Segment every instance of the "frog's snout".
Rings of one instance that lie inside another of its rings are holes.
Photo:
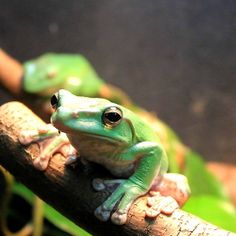
[[[57,93],[53,94],[50,101],[51,105],[54,110],[57,110],[58,107],[61,106],[61,100],[62,100],[66,97],[70,97],[72,95],[69,91],[62,89],[60,89]]]
[[[57,121],[55,120],[61,121],[65,121],[70,119],[75,116],[74,111],[73,113],[70,109],[60,106],[59,105],[53,114],[52,117],[51,117],[53,121]]]
[[[65,130],[65,123],[66,123],[71,120],[72,115],[71,111],[62,107],[58,107],[52,115],[50,120],[54,127],[55,127],[59,130],[63,132],[67,132]]]

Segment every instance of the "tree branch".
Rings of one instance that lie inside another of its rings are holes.
[[[156,220],[151,220],[145,219],[146,197],[142,197],[135,201],[129,212],[127,225],[117,226],[110,222],[102,223],[94,217],[93,213],[96,207],[102,203],[109,193],[107,192],[97,192],[92,189],[91,184],[91,180],[96,177],[104,177],[104,173],[96,169],[89,173],[79,166],[74,168],[64,166],[65,159],[59,154],[53,156],[46,171],[38,171],[32,164],[32,159],[38,156],[39,150],[38,145],[33,144],[26,148],[21,145],[18,141],[19,133],[23,130],[28,130],[46,124],[22,104],[18,102],[11,102],[0,106],[0,164],[13,174],[19,180],[47,202],[77,224],[83,227],[95,235],[111,235],[109,234],[126,236],[131,235],[207,235],[234,236],[235,234],[225,231],[205,222],[200,219],[181,210],[176,210],[171,216],[159,215]]]

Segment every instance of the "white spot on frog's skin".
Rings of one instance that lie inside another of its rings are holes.
[[[27,70],[28,68],[28,73],[30,74],[34,73],[36,68],[35,64],[29,64]]]
[[[72,77],[74,76],[70,77],[67,79],[67,83],[71,85],[72,86],[76,86],[76,87],[80,86],[81,82],[81,79],[78,77]]]

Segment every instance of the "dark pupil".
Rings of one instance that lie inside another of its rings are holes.
[[[57,105],[58,101],[58,100],[56,96],[57,95],[53,95],[51,98],[51,104],[54,109]]]
[[[105,114],[105,118],[112,122],[116,122],[120,120],[121,118],[121,116],[116,112],[110,112]]]

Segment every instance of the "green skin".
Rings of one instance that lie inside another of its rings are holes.
[[[60,89],[65,89],[78,96],[93,97],[103,97],[119,104],[129,104],[130,101],[126,94],[119,89],[111,85],[107,85],[98,75],[89,62],[84,56],[77,54],[62,54],[48,53],[36,58],[28,61],[23,64],[24,72],[24,76],[22,86],[23,91],[33,94],[39,95],[40,97],[49,98],[53,94]]]
[[[172,172],[179,172],[179,166],[175,157],[183,155],[186,149],[181,143],[175,133],[156,117],[132,103],[126,94],[116,87],[106,84],[97,74],[87,59],[81,55],[77,54],[64,54],[48,53],[26,62],[23,64],[24,70],[24,77],[22,85],[22,88],[25,92],[35,94],[42,98],[50,98],[52,94],[56,92],[60,89],[66,89],[75,95],[89,97],[101,97],[124,106],[135,112],[137,114],[148,123],[152,123],[152,128],[159,136],[170,160],[169,170]]]
[[[96,210],[96,214],[102,219],[106,220],[116,203],[121,199],[115,215],[113,215],[113,220],[117,223],[126,220],[127,211],[134,200],[138,197],[145,194],[150,188],[153,182],[157,176],[166,172],[167,168],[167,159],[165,153],[156,136],[152,131],[149,126],[145,125],[136,115],[123,107],[118,106],[118,108],[122,110],[123,116],[122,120],[116,125],[111,125],[102,120],[103,112],[111,107],[116,107],[117,105],[103,99],[97,99],[76,97],[64,90],[60,90],[58,96],[59,103],[57,109],[53,114],[51,118],[53,125],[60,130],[67,133],[69,140],[76,149],[79,149],[81,156],[85,156],[89,160],[100,164],[106,167],[113,175],[121,177],[131,176],[128,179],[121,183],[109,198],[103,203],[101,207]]]
[[[24,63],[24,77],[22,89],[26,92],[35,94],[42,98],[49,98],[51,94],[62,88],[67,89],[71,92],[76,95],[92,97],[100,97],[108,99],[113,102],[123,105],[133,111],[142,119],[148,123],[158,136],[167,154],[169,161],[169,172],[183,173],[188,178],[192,193],[195,198],[202,197],[214,197],[223,201],[228,200],[223,187],[219,182],[207,169],[202,157],[185,146],[180,140],[174,131],[154,115],[133,104],[125,93],[123,93],[120,89],[104,83],[94,70],[88,61],[81,55],[49,53]],[[207,205],[189,204],[189,200],[185,205],[185,209],[201,217],[205,217],[207,211]],[[207,220],[213,223],[217,223],[209,215]],[[40,169],[46,168],[47,163],[42,165]],[[49,151],[46,149],[43,154],[45,154]],[[73,151],[72,152],[70,156],[74,156]],[[196,206],[194,209],[192,206]],[[39,166],[41,165],[40,161]]]
[[[168,168],[168,159],[159,138],[149,125],[147,124],[133,112],[121,106],[104,99],[96,98],[78,97],[65,90],[60,90],[57,94],[52,97],[53,106],[56,108],[51,117],[52,124],[59,130],[67,134],[68,139],[75,149],[79,151],[80,155],[87,160],[103,165],[106,168],[115,176],[125,178],[106,181],[94,181],[94,187],[98,190],[105,187],[119,184],[119,187],[114,190],[112,194],[101,206],[96,209],[95,214],[98,218],[104,221],[108,220],[113,209],[119,201],[118,207],[112,217],[112,221],[117,224],[123,224],[126,222],[128,210],[135,199],[142,195],[146,194],[151,188],[158,191],[156,187],[162,179]],[[30,138],[26,141],[20,141],[25,144],[52,136],[59,132],[53,127],[43,133],[39,131],[36,136],[34,132],[29,135],[29,131],[24,139]],[[189,187],[185,178],[179,185],[183,184],[182,188],[185,195],[189,195]],[[151,209],[155,211],[154,216],[161,212],[168,213],[172,213],[177,206],[175,205],[172,210],[162,209]],[[56,144],[60,149],[61,145],[57,141],[54,143],[50,143],[48,150],[59,151],[55,147]],[[45,158],[41,156],[36,166],[44,166],[43,169],[47,166],[39,161],[45,162]],[[110,120],[110,114],[113,118],[114,113],[119,115],[117,120]],[[66,156],[70,158],[76,153],[70,152]],[[177,182],[174,175],[171,181]],[[63,137],[61,141],[67,143]],[[108,118],[104,115],[108,113]],[[148,215],[153,216],[153,213]]]
[[[67,89],[76,95],[82,94],[89,97],[96,96],[101,87],[104,83],[93,69],[89,62],[81,55],[59,54],[48,53],[43,55],[38,58],[30,60],[23,64],[24,69],[24,73],[23,90],[29,93],[37,94],[45,97],[49,97],[61,88]]]
[[[125,108],[104,99],[100,99],[80,97],[75,96],[65,90],[58,91],[58,107],[52,115],[51,120],[54,126],[58,129],[66,133],[70,141],[75,148],[80,150],[81,156],[88,156],[88,160],[98,163],[104,166],[116,176],[126,176],[133,172],[134,167],[139,163],[137,170],[130,178],[130,182],[135,182],[140,185],[141,189],[149,189],[150,185],[157,174],[162,174],[166,172],[168,164],[166,155],[158,138],[151,128],[142,121],[137,115]],[[119,108],[123,114],[119,122],[110,124],[103,119],[103,112],[111,107]]]

